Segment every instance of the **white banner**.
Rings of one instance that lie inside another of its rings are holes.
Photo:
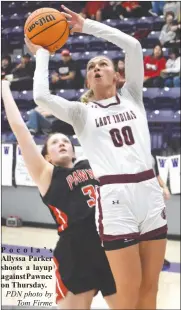
[[[157,164],[160,177],[161,177],[165,184],[167,184],[168,177],[169,167],[169,157],[156,156]]]
[[[180,155],[176,155],[174,156],[170,156],[169,159],[169,167],[170,185],[170,189],[172,194],[179,194],[181,192],[180,187]]]
[[[2,166],[1,164],[2,170],[2,186],[12,186],[12,173],[13,155],[13,145],[11,144],[2,144],[1,149],[1,154]]]
[[[16,151],[16,160],[15,175],[15,179],[16,185],[27,186],[36,186],[36,185],[33,181],[26,167],[25,163],[21,154],[21,151],[19,146],[17,146]],[[42,146],[38,145],[37,146],[40,150],[41,152]]]

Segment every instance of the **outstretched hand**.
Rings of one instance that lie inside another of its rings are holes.
[[[71,34],[75,32],[82,32],[84,21],[85,20],[83,17],[76,13],[72,11],[63,5],[61,5],[65,12],[61,12],[62,16],[63,14],[67,20],[68,24],[71,26],[71,30],[70,32]],[[44,47],[41,47],[43,46],[33,44],[25,34],[25,41],[26,45],[30,52],[34,55],[36,55],[37,50]]]
[[[66,12],[61,12],[61,14],[65,16],[69,25],[71,26],[71,30],[70,33],[73,34],[75,32],[82,32],[83,26],[85,19],[83,17],[76,13],[72,11],[63,5],[61,5],[61,8]]]

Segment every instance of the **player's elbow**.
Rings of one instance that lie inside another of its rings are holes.
[[[44,91],[38,90],[37,90],[33,92],[33,98],[35,103],[39,106],[45,105],[43,104],[47,102],[47,98],[48,98]]]
[[[136,38],[135,40],[135,47],[136,51],[143,53],[142,52],[142,47],[140,43]]]
[[[143,54],[142,47],[140,43],[136,38],[134,42],[134,47],[132,48],[132,52],[134,56],[135,60],[136,59],[140,58],[143,59]]]
[[[142,54],[142,47],[140,43],[136,38],[132,37],[131,36],[131,40],[129,41],[130,45],[129,43],[129,49],[130,50],[126,51],[130,53],[131,51],[134,55],[135,57],[137,53],[141,54],[140,53]]]
[[[33,96],[34,102],[37,104],[35,105],[42,106],[42,104],[44,101],[44,96],[43,96],[39,94],[36,94]]]

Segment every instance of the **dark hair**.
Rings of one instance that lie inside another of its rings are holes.
[[[178,56],[179,58],[180,53],[178,48],[174,47],[176,48],[170,48],[168,54],[170,55],[171,54],[175,54],[177,59]]]
[[[31,55],[28,53],[24,54],[23,53],[22,57],[25,58],[31,59]]]
[[[158,45],[160,47],[161,51],[161,55],[158,57],[161,58],[163,57],[163,53],[162,46],[160,44],[156,44],[153,48],[153,52],[152,55],[154,58],[154,50]]]
[[[166,19],[170,14],[173,18],[174,20],[175,16],[174,12],[170,11],[168,11],[167,13],[166,11],[165,18]]]
[[[55,132],[51,134],[47,137],[47,138],[42,149],[41,153],[44,158],[48,153],[47,146],[49,140],[53,135],[58,134],[62,134],[59,132]],[[68,136],[66,137],[70,140],[72,147],[72,148],[75,153],[75,148],[72,142],[69,138]],[[76,158],[72,159],[75,160],[75,159]]]

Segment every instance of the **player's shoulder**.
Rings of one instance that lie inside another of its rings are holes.
[[[89,162],[86,158],[82,156],[83,157],[78,158],[74,163],[73,167],[69,168],[67,168],[59,166],[54,166],[53,174],[52,177],[52,181],[58,178],[60,180],[65,180],[65,179],[69,174],[78,169],[89,169],[91,168]]]
[[[122,98],[121,103],[127,107],[129,106],[137,112],[141,112],[141,115],[143,115],[145,119],[146,115],[146,111],[145,110],[142,96],[140,97],[137,92],[136,92],[134,88],[130,87],[126,82],[122,88],[121,87],[121,92]]]
[[[74,163],[74,169],[91,169],[89,162],[86,158],[82,156],[83,157],[78,158]]]
[[[62,179],[63,181],[68,174],[69,174],[72,169],[73,168],[66,168],[59,166],[54,166],[52,177],[52,182],[53,182],[57,179],[61,181]]]
[[[125,83],[122,88],[118,90],[118,92],[120,99],[121,105],[124,105],[125,102],[126,106],[129,104],[134,104],[134,99],[131,94],[130,91],[130,90],[127,85],[127,83]]]
[[[51,180],[50,185],[46,193],[42,198],[46,205],[48,201],[48,203],[54,199],[56,200],[57,195],[56,193],[58,188],[59,193],[61,193],[63,200],[63,198],[66,193],[67,186],[66,179],[67,175],[68,177],[69,171],[72,169],[65,168],[58,166],[54,166]]]

